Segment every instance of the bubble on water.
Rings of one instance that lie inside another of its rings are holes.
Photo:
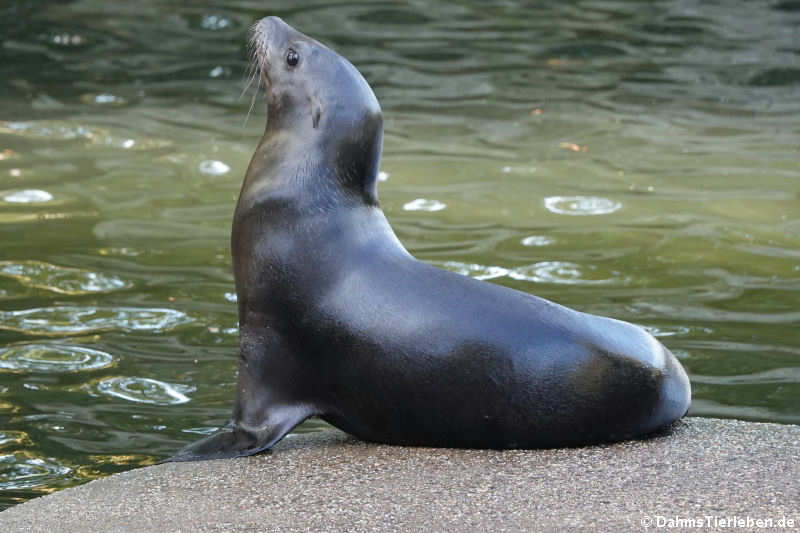
[[[379,171],[377,177],[378,181],[384,182],[388,180],[389,178],[389,173],[384,171]]]
[[[170,405],[186,403],[191,400],[184,394],[195,391],[193,387],[171,384],[148,378],[136,377],[112,377],[100,381],[97,385],[97,390],[103,394],[133,402],[160,405]]]
[[[531,247],[536,247],[547,246],[554,243],[555,239],[546,236],[538,235],[533,235],[525,237],[521,241],[521,245]]]
[[[27,452],[18,452],[11,454],[0,455],[0,490],[12,490],[29,489],[42,486],[52,486],[54,481],[61,479],[72,473],[72,469],[51,458],[45,459],[33,457]]]
[[[128,307],[106,308],[71,306],[57,306],[55,307],[34,308],[11,311],[0,311],[0,329],[12,330],[35,335],[71,335],[102,331],[119,330],[127,332],[140,331],[163,332],[194,321],[187,314],[173,309],[157,308],[136,308]]]
[[[106,352],[84,347],[65,344],[50,343],[46,344],[22,344],[0,349],[0,371],[22,372],[57,373],[86,371],[109,367],[114,364],[114,357]]]
[[[128,288],[131,284],[113,276],[97,273],[82,269],[63,267],[44,262],[30,260],[18,262],[10,261],[0,261],[0,275],[15,279],[25,286],[49,290],[61,294],[77,295],[101,292],[108,292]]]
[[[426,211],[433,212],[442,210],[446,208],[447,205],[437,200],[418,198],[403,205],[403,209],[407,211]]]
[[[7,203],[44,203],[52,201],[54,198],[52,194],[44,190],[32,189],[25,189],[27,190],[12,191],[4,193],[2,199]]]
[[[616,277],[601,279],[593,279],[586,274],[595,271],[596,267],[592,265],[583,266],[575,263],[559,261],[546,261],[513,269],[507,275],[514,279],[542,283],[588,285],[600,285],[620,283],[625,280]]]
[[[231,170],[230,166],[221,161],[217,160],[205,160],[199,163],[198,167],[201,172],[208,175],[218,176],[223,175],[227,173]]]
[[[235,303],[238,301],[237,294],[234,292],[225,292],[224,295],[225,300],[229,302]]]
[[[482,280],[491,279],[504,276],[508,274],[509,270],[505,268],[497,266],[488,266],[471,263],[465,263],[454,261],[447,261],[443,262],[432,262],[430,263],[441,267],[452,272]]]
[[[553,213],[575,216],[594,215],[601,215],[613,213],[622,207],[621,203],[606,198],[583,196],[554,196],[545,198],[544,203],[546,208]]]

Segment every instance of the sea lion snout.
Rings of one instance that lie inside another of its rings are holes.
[[[277,43],[285,41],[285,37],[287,25],[278,17],[270,16],[260,20],[252,26],[250,33],[250,52],[251,60],[258,70],[260,75],[265,77],[269,82],[269,66],[275,62],[269,56],[274,52]]]

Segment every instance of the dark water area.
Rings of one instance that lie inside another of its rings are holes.
[[[584,311],[640,323],[678,355],[692,378],[694,415],[798,424],[800,416],[800,3],[791,1],[529,2],[205,2],[144,0],[133,2],[4,0],[0,6],[0,507],[164,458],[228,420],[233,397],[238,332],[228,239],[232,214],[243,174],[265,124],[264,103],[246,88],[246,31],[256,19],[271,13],[333,47],[360,68],[381,101],[387,130],[379,194],[385,212],[402,241],[415,256],[447,269],[532,293]],[[311,420],[297,431],[312,431],[325,425]]]

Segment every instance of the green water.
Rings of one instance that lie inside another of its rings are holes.
[[[238,331],[228,241],[232,211],[246,165],[264,126],[265,108],[259,99],[245,124],[253,92],[243,93],[246,29],[259,17],[273,13],[349,57],[372,85],[384,109],[386,132],[379,199],[400,238],[414,255],[440,266],[533,293],[582,310],[641,323],[676,353],[690,373],[694,390],[692,414],[800,424],[800,3],[787,1],[720,3],[697,0],[652,2],[360,2],[341,4],[254,1],[208,2],[141,0],[135,2],[6,0],[0,7],[0,507],[163,458],[227,420],[233,396]],[[322,427],[312,420],[299,430]]]

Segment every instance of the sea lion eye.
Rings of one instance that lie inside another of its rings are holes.
[[[298,64],[300,57],[298,52],[293,49],[289,49],[286,56],[286,61],[289,66],[292,67],[296,66]]]

